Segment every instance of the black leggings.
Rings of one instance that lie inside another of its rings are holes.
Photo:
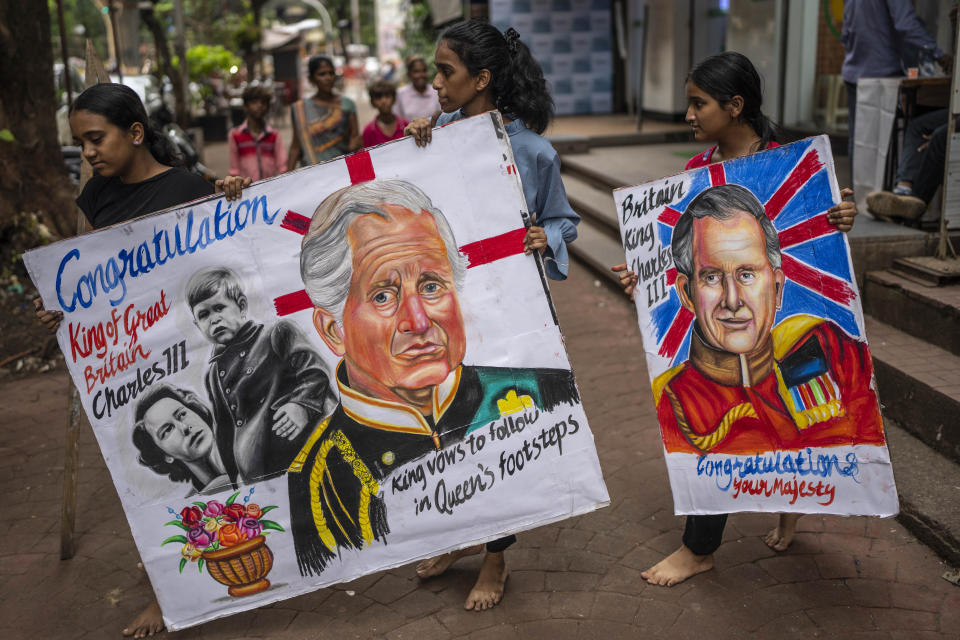
[[[514,543],[517,539],[515,535],[511,535],[486,543],[486,551],[491,553],[502,552]]]
[[[687,515],[682,541],[684,545],[697,555],[708,555],[714,553],[720,545],[728,514],[718,514],[716,515]]]

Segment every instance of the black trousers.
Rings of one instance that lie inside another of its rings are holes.
[[[697,555],[708,555],[714,553],[720,545],[728,514],[718,514],[716,515],[693,515],[687,516],[682,541],[684,545]]]
[[[486,550],[491,553],[502,552],[514,543],[517,539],[515,535],[511,535],[486,543]]]

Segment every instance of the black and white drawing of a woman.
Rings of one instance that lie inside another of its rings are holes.
[[[137,404],[132,439],[138,451],[138,462],[175,482],[191,482],[191,493],[212,493],[226,488],[231,485],[217,447],[211,410],[193,392],[167,384],[159,384],[150,388]]]

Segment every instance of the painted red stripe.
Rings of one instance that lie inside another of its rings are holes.
[[[468,258],[468,268],[479,266],[507,257],[523,253],[523,240],[527,229],[521,228],[503,234],[464,245],[458,249]],[[291,314],[306,309],[312,308],[313,304],[305,290],[300,290],[276,297],[274,303],[277,315],[282,316]],[[296,216],[291,219],[295,222],[289,228],[296,231],[299,220],[305,220],[308,226],[311,220],[289,211],[288,216]]]
[[[526,234],[526,229],[520,228],[495,236],[461,246],[459,251],[467,257],[469,264],[469,268],[471,268],[492,262],[496,260],[523,253],[524,248],[523,241]]]
[[[677,269],[674,267],[669,267],[665,273],[666,281],[669,286],[675,284],[677,273]]]
[[[725,171],[722,163],[713,163],[715,164],[708,165],[712,187],[726,184]]]
[[[658,353],[662,356],[672,358],[677,352],[685,339],[687,331],[691,325],[694,319],[694,314],[684,307],[681,306],[672,324],[660,346]]]
[[[681,216],[680,212],[670,207],[665,207],[658,217],[658,221],[659,221],[671,227],[675,226]]]
[[[809,219],[779,232],[778,235],[782,249],[802,243],[812,239],[838,232],[835,226],[828,221],[826,212]]]
[[[311,219],[307,217],[292,211],[288,211],[284,217],[280,226],[285,229],[295,232],[301,235],[305,235],[309,229]]]
[[[847,305],[857,296],[846,282],[829,274],[815,269],[785,253],[782,256],[782,269],[787,278],[800,285],[843,305]]]
[[[824,166],[815,150],[811,150],[800,161],[765,205],[766,214],[771,220],[775,219],[790,200],[805,183]]]
[[[350,155],[345,158],[351,182],[351,184],[373,180],[376,176],[374,171],[369,153],[365,151],[361,151]]]
[[[278,316],[284,316],[306,309],[312,308],[313,304],[305,290],[301,290],[279,296],[274,299],[275,310]]]

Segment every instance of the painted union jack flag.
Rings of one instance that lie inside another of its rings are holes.
[[[832,320],[853,337],[860,337],[861,331],[857,321],[857,292],[844,238],[827,219],[827,212],[835,203],[837,191],[832,175],[832,161],[826,144],[815,144],[819,138],[810,138],[745,158],[714,164],[688,172],[691,179],[683,199],[665,208],[657,219],[658,236],[662,246],[669,246],[673,228],[690,202],[706,188],[724,184],[737,184],[749,189],[760,201],[778,233],[782,254],[782,269],[786,277],[782,306],[777,313],[776,322],[797,314],[807,314]],[[687,359],[694,314],[681,305],[675,289],[671,286],[664,300],[650,309],[651,323],[659,355],[670,359],[675,364]],[[676,270],[672,266],[666,273],[666,285],[674,285]]]

